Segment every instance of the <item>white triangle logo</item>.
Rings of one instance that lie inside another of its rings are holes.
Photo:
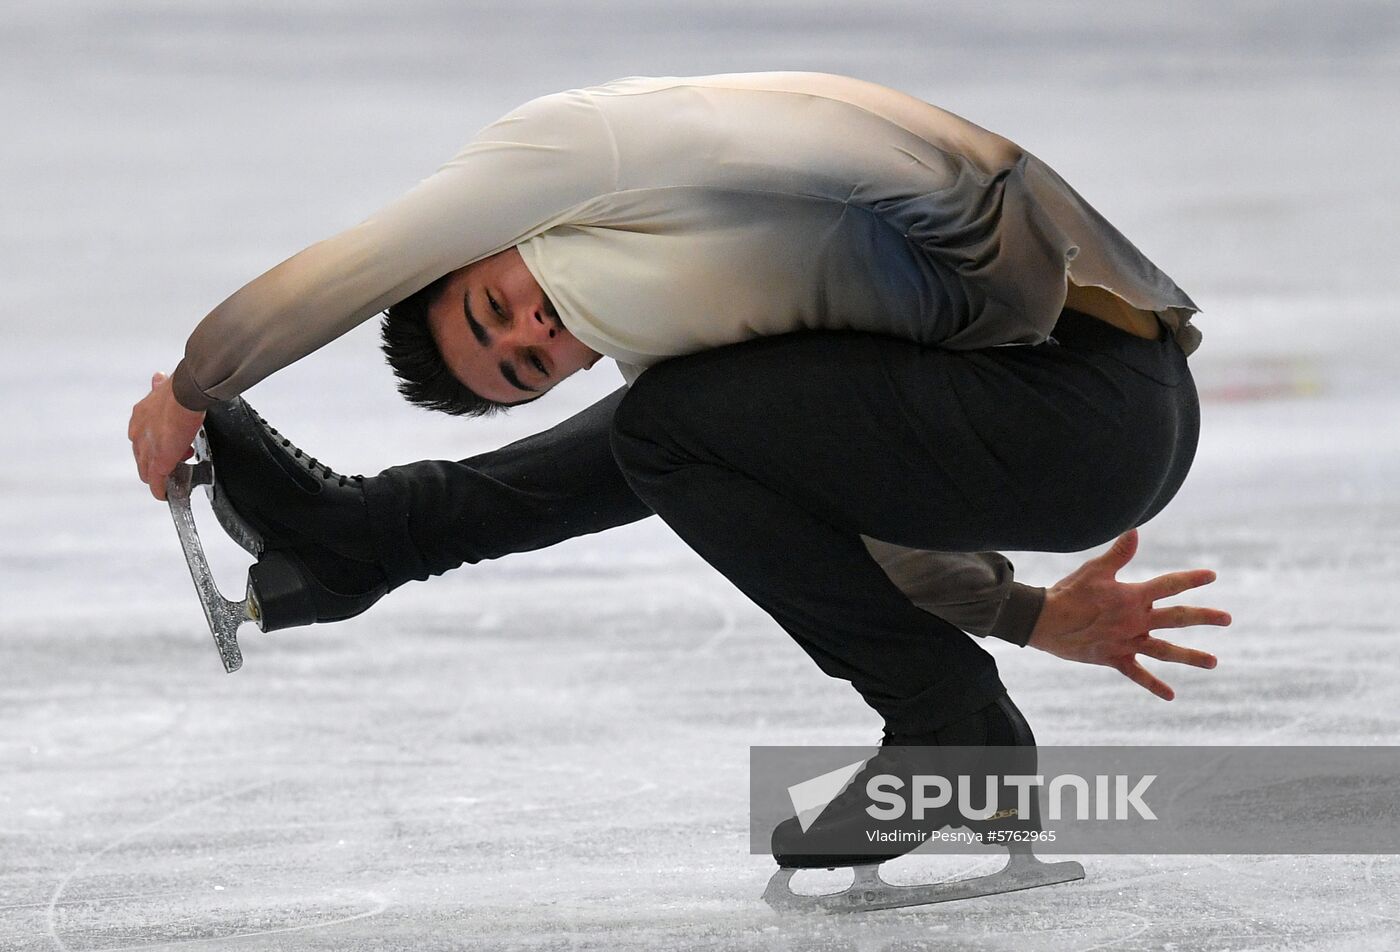
[[[856,762],[786,788],[802,830],[804,834],[830,803],[847,785],[860,768],[864,765],[864,760]]]

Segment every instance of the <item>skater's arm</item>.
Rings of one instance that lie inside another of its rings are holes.
[[[1208,569],[1170,573],[1141,583],[1119,582],[1115,576],[1137,552],[1138,532],[1134,529],[1119,537],[1107,552],[1089,561],[1050,588],[1028,644],[1068,660],[1113,667],[1123,675],[1164,700],[1173,700],[1174,690],[1140,665],[1137,655],[1208,669],[1215,667],[1217,660],[1213,655],[1153,637],[1151,630],[1202,625],[1227,626],[1232,622],[1229,613],[1216,609],[1182,606],[1154,608],[1154,602],[1212,582],[1216,574]]]
[[[609,132],[584,95],[565,93],[529,102],[481,132],[456,157],[405,195],[360,224],[308,248],[255,279],[217,306],[193,331],[176,371],[134,407],[128,430],[140,474],[156,498],[164,499],[164,481],[189,451],[206,406],[236,396],[260,380],[322,346],[448,272],[509,247],[568,218],[579,205],[612,186],[615,173]]]
[[[911,549],[863,537],[867,550],[895,584],[920,608],[978,637],[992,636],[1022,646],[1026,645],[1044,603],[1047,590],[1014,582],[1014,565],[997,552],[959,553]]]
[[[194,411],[237,395],[263,378],[315,350],[450,271],[510,247],[562,221],[581,204],[612,187],[615,172],[609,132],[585,94],[571,92],[535,99],[483,130],[458,155],[408,193],[358,225],[305,249],[249,283],[215,308],[195,329],[173,377],[174,394],[183,406]]]

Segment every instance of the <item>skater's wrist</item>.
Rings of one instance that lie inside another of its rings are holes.
[[[219,401],[205,392],[197,383],[185,360],[181,359],[170,378],[174,398],[181,408],[188,411],[201,414],[210,406]]]
[[[1042,607],[1028,635],[1027,646],[1063,657],[1058,640],[1071,626],[1067,623],[1062,596],[1052,590],[1046,592],[1043,598]]]
[[[1022,647],[1028,646],[1038,621],[1043,612],[1047,596],[1047,589],[1014,582],[1008,587],[1008,592],[989,634],[997,638]]]

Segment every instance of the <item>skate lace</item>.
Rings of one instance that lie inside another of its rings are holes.
[[[305,453],[259,415],[258,420],[267,430],[271,436],[278,440],[283,448],[291,451],[293,458],[315,476],[325,480],[335,480],[340,488],[350,483],[360,484],[365,478],[361,475],[345,475],[337,473],[327,465],[319,462],[316,458]]]

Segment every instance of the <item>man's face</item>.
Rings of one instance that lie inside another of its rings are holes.
[[[578,340],[561,324],[555,309],[525,265],[517,249],[512,248],[454,271],[428,310],[428,325],[444,360],[457,379],[479,396],[502,404],[516,403],[536,397],[576,371],[590,367],[602,356]]]

